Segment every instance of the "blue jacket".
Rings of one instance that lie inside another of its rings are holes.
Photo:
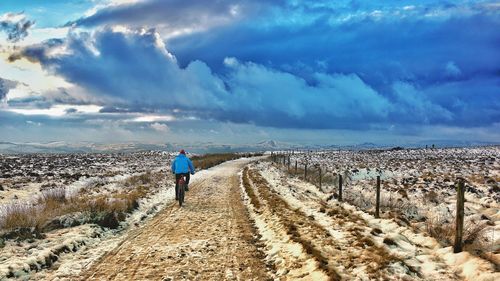
[[[179,154],[174,160],[171,167],[173,173],[177,174],[184,173],[189,173],[194,174],[195,170],[195,169],[191,161],[187,156],[183,154]]]

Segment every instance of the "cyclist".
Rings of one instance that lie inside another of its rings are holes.
[[[176,200],[178,200],[177,196],[178,184],[179,181],[182,176],[186,176],[186,186],[185,191],[189,191],[188,186],[190,177],[190,173],[194,175],[195,171],[195,169],[193,165],[191,160],[186,156],[186,153],[184,149],[181,149],[179,154],[174,160],[171,167],[172,171],[175,175],[176,191]]]

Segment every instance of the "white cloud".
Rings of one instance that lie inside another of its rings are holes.
[[[151,128],[159,132],[168,132],[170,130],[168,126],[166,124],[158,123],[154,123],[150,125]]]
[[[457,66],[455,62],[451,61],[446,64],[446,74],[451,77],[457,77],[461,75],[462,73],[462,72],[458,66]]]
[[[29,116],[34,115],[44,115],[52,117],[61,117],[67,115],[72,109],[76,109],[76,114],[87,114],[98,113],[102,107],[95,105],[70,105],[58,104],[48,108],[42,108],[44,109],[36,108],[4,108],[3,110]]]
[[[65,87],[69,87],[72,85],[63,79],[54,75],[49,74],[44,70],[40,64],[32,62],[24,58],[14,61],[16,62],[6,63],[11,53],[5,52],[0,52],[0,60],[3,61],[0,65],[0,77],[22,83],[28,86],[32,91],[39,92]]]
[[[175,119],[175,117],[171,115],[142,115],[131,120],[134,122],[162,122],[174,121]]]

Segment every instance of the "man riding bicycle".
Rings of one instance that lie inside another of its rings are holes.
[[[190,173],[194,175],[195,171],[195,169],[193,165],[191,160],[186,156],[186,152],[182,149],[179,154],[174,160],[171,167],[172,171],[175,175],[176,191],[176,200],[178,200],[177,196],[178,184],[180,178],[184,176],[186,179],[186,186],[185,191],[189,191],[188,186],[190,177]]]

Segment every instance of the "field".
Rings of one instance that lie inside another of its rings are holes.
[[[321,169],[321,190],[334,198],[338,198],[339,175],[342,175],[343,200],[370,214],[375,214],[376,184],[377,175],[381,180],[381,196],[380,201],[381,217],[393,219],[401,225],[410,226],[420,232],[426,233],[434,237],[444,246],[452,245],[454,237],[456,205],[456,185],[459,179],[465,180],[465,249],[479,256],[498,262],[500,247],[500,184],[500,147],[482,147],[478,148],[420,149],[400,149],[353,151],[322,151],[294,153],[285,157],[285,165],[282,164],[282,158],[277,161],[289,174],[304,178],[304,170],[306,163],[308,167],[307,180],[319,187],[320,167]],[[288,168],[288,156],[290,156],[290,168]],[[297,161],[297,172],[294,170]]]
[[[138,226],[145,220],[151,217],[171,202],[173,197],[173,176],[170,170],[171,162],[177,153],[152,152],[122,153],[29,154],[0,155],[0,247],[3,251],[0,255],[0,276],[29,276],[28,272],[35,272],[50,267],[59,260],[61,255],[108,241],[111,248],[113,238],[121,237],[125,230]],[[194,155],[193,162],[198,169],[206,169],[225,161],[245,156],[242,154]],[[78,263],[91,262],[94,257],[80,257]]]
[[[305,151],[276,155],[223,154],[194,156],[193,160],[196,166],[203,169],[193,176],[190,190],[182,208],[174,201],[173,182],[170,165],[175,153],[151,152],[99,154],[29,154],[0,156],[0,280],[16,279],[33,280],[113,280],[131,279],[166,280],[190,279],[210,280],[494,280],[499,278],[499,225],[500,217],[498,184],[500,172],[500,147],[483,147],[479,148],[369,150],[363,151]],[[462,177],[466,184],[464,251],[455,255],[452,250],[456,197],[455,182]],[[374,217],[376,176],[381,176],[381,218]],[[339,174],[343,179],[343,201],[338,200]]]

